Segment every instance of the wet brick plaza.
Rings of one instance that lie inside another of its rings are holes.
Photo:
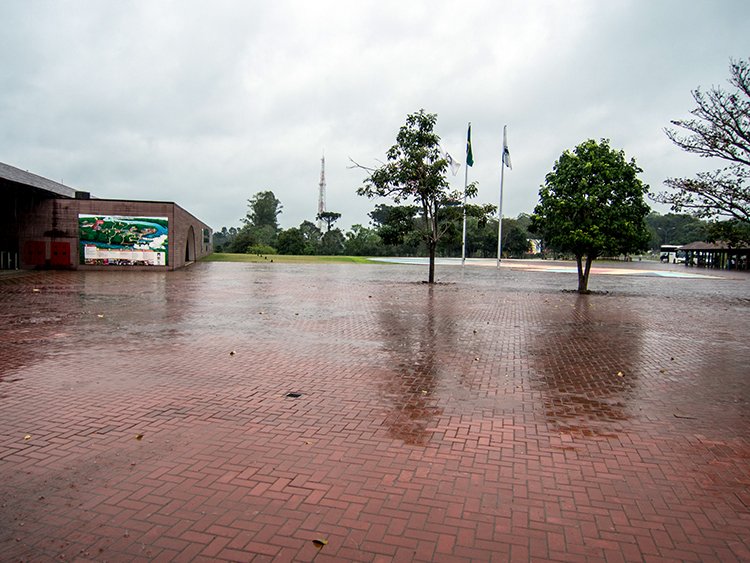
[[[575,274],[526,270],[505,262],[501,268],[438,266],[439,285],[426,286],[426,266],[198,263],[177,272],[47,272],[0,276],[0,560],[191,561],[748,561],[750,556],[750,275],[703,272],[715,278],[684,279],[634,275],[592,275],[590,296],[577,295]]]

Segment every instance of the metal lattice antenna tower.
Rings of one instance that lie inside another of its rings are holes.
[[[326,211],[326,192],[325,169],[325,158],[324,154],[321,158],[321,168],[319,188],[318,213],[318,216]],[[322,230],[322,219],[318,218],[317,224],[318,228]]]

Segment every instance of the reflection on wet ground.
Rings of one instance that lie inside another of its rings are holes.
[[[441,267],[436,286],[423,285],[424,267],[376,265],[274,265],[203,263],[173,273],[43,272],[0,280],[0,559],[86,558],[245,559],[254,553],[282,559],[313,558],[305,549],[317,533],[330,538],[324,553],[335,559],[486,559],[491,554],[544,559],[653,557],[743,559],[749,554],[750,398],[747,346],[750,276],[692,280],[614,276],[592,279],[593,295],[572,294],[575,279],[566,273]]]
[[[386,418],[385,423],[389,428],[392,436],[410,444],[424,444],[429,437],[427,430],[431,420],[441,413],[436,395],[441,360],[436,350],[457,345],[451,339],[453,321],[450,316],[450,311],[441,310],[436,320],[434,288],[420,289],[412,296],[396,301],[381,294],[377,297],[382,304],[378,311],[378,319],[385,350],[392,355],[391,361],[394,369],[384,382],[383,398],[392,402],[392,411]]]
[[[565,295],[558,297],[552,296],[545,298],[546,312],[544,321],[538,324],[532,332],[528,352],[532,372],[530,385],[541,393],[541,403],[548,420],[559,430],[592,435],[616,432],[623,427],[630,416],[630,402],[633,396],[633,389],[638,386],[638,371],[635,367],[639,361],[644,330],[636,311],[619,309],[614,315],[610,303],[590,295]]]

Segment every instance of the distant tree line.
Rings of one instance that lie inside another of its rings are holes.
[[[313,221],[306,220],[296,227],[281,230],[277,219],[284,207],[271,190],[256,193],[248,202],[248,210],[241,227],[224,227],[214,232],[213,239],[215,252],[304,255],[399,256],[426,256],[428,249],[421,230],[423,226],[416,206],[378,204],[369,214],[369,225],[354,224],[347,232],[334,226],[341,215],[335,212],[324,212],[320,218],[322,229]],[[467,209],[467,257],[497,257],[497,218],[485,218],[482,207],[469,205]],[[530,219],[526,213],[514,218],[503,218],[503,257],[521,258],[532,253],[532,244],[527,229]],[[462,243],[462,211],[460,207],[445,209],[445,231],[438,243],[436,251],[439,256],[460,256]]]
[[[398,256],[425,256],[428,250],[420,231],[420,220],[416,206],[379,204],[369,213],[370,221],[368,226],[355,224],[346,232],[334,226],[341,214],[327,211],[321,219],[323,230],[314,221],[306,220],[296,227],[281,229],[277,223],[283,207],[271,190],[258,193],[248,200],[248,211],[241,227],[224,227],[214,232],[213,239],[215,252],[303,255]],[[687,214],[661,213],[651,211],[645,219],[650,235],[649,249],[656,252],[663,243],[680,245],[698,241],[725,240],[735,232],[726,233],[722,222],[703,220]],[[497,253],[497,218],[474,217],[470,204],[467,209],[467,256],[477,258],[495,258]],[[533,256],[535,236],[529,233],[530,215],[522,212],[515,218],[503,218],[503,258],[519,258]],[[462,216],[460,207],[447,209],[449,218],[446,222],[446,231],[437,246],[437,255],[445,257],[461,256]]]

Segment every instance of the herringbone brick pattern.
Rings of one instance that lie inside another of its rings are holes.
[[[591,283],[608,291],[584,297],[561,290],[576,285],[570,275],[502,270],[441,269],[442,283],[431,288],[419,283],[425,268],[357,265],[301,266],[204,263],[173,273],[52,272],[0,279],[0,560],[189,561],[746,561],[750,560],[750,450],[749,277],[691,280],[619,277]]]

